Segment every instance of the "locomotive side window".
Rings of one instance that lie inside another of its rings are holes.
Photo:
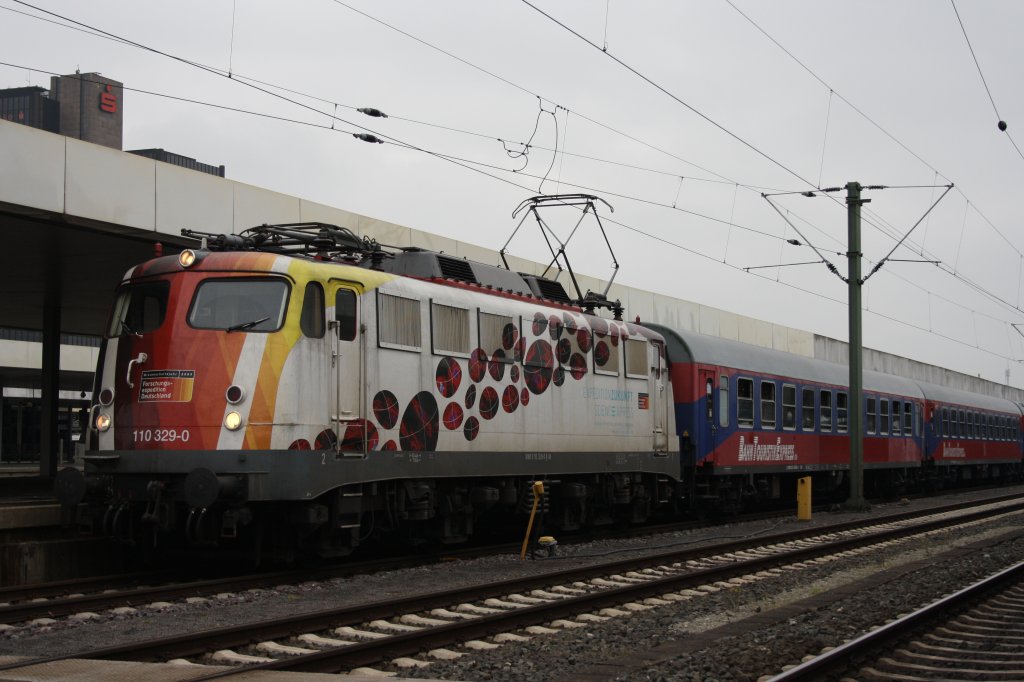
[[[766,381],[761,381],[760,387],[761,391],[761,429],[776,429],[776,386],[774,382]]]
[[[108,336],[113,337],[146,333],[156,330],[162,323],[165,317],[170,286],[169,281],[153,281],[126,285],[119,290],[114,306]]]
[[[882,398],[879,401],[879,435],[888,435],[890,423],[889,416],[890,409],[889,400]]]
[[[728,427],[730,422],[729,407],[730,403],[729,394],[729,377],[724,375],[720,377],[719,394],[719,426],[724,427]]]
[[[753,401],[753,380],[748,378],[739,378],[737,381],[737,412],[738,426],[743,427],[752,428],[754,424]]]
[[[469,311],[463,308],[459,308],[431,302],[431,331],[434,354],[451,354],[468,356],[470,351]]]
[[[802,391],[802,429],[808,431],[814,431],[816,422],[815,416],[815,410],[814,389],[805,387]]]
[[[848,429],[848,394],[844,392],[837,392],[836,397],[836,413],[837,431],[840,433],[847,433]]]
[[[783,428],[787,430],[794,430],[796,427],[796,387],[793,385],[783,384],[783,391],[782,399],[783,407]]]
[[[510,316],[493,314],[481,311],[478,315],[478,330],[480,347],[487,353],[489,359],[496,359],[501,362],[510,363],[515,359],[513,351],[514,345],[519,336],[519,330],[514,319]]]
[[[875,434],[876,430],[876,402],[874,397],[868,397],[866,400],[866,414],[865,425],[867,434]]]
[[[626,339],[625,347],[626,376],[634,378],[647,378],[649,371],[647,356],[647,340],[642,340]]]
[[[300,318],[300,327],[304,335],[311,338],[323,338],[325,333],[324,288],[317,282],[307,282],[305,290]]]
[[[822,390],[820,396],[820,423],[821,431],[826,432],[832,432],[832,392],[829,390]]]
[[[892,418],[891,431],[892,435],[899,436],[901,433],[902,420],[901,413],[901,402],[893,400],[892,403]]]
[[[195,328],[224,330],[228,332],[242,331],[251,332],[269,332],[278,330],[283,324],[289,291],[289,283],[280,279],[265,278],[261,279],[234,279],[206,280],[197,287],[188,319],[189,324]]]
[[[379,343],[383,346],[418,351],[422,344],[421,315],[420,302],[414,299],[410,299],[378,292],[378,317]]]
[[[354,291],[346,289],[339,289],[336,294],[335,305],[335,318],[338,323],[338,331],[340,340],[351,341],[355,339],[358,330],[357,321],[356,295]]]
[[[600,374],[615,376],[619,376],[621,348],[624,344],[620,343],[616,344],[612,344],[610,338],[600,339],[595,338],[593,351],[594,365],[594,372]]]

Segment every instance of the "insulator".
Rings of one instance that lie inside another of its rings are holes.
[[[383,112],[378,109],[369,107],[362,108],[358,108],[357,111],[366,115],[373,117],[388,118],[387,114]]]
[[[383,140],[380,139],[374,135],[365,133],[361,133],[359,134],[353,134],[353,138],[354,137],[361,140],[366,142],[373,143],[383,144]]]

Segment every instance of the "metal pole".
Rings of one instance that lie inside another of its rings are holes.
[[[861,291],[863,283],[861,279],[861,205],[870,201],[861,199],[861,185],[855,181],[846,184],[848,212],[848,271],[849,359],[849,400],[848,404],[850,447],[850,489],[846,507],[859,511],[867,508],[863,492],[863,369]]]

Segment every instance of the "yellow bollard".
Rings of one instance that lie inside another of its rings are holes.
[[[798,479],[797,499],[798,505],[798,512],[797,517],[799,521],[810,521],[812,514],[812,485],[811,483],[812,479],[809,475]]]
[[[528,524],[521,551],[521,560],[525,559],[531,533],[540,498],[544,492],[543,481],[533,481],[533,493],[534,497],[533,504]]]

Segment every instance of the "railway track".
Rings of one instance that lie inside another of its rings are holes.
[[[412,657],[423,652],[434,658],[456,657],[474,648],[496,647],[495,643],[524,636],[536,636],[694,598],[746,581],[769,579],[777,574],[858,553],[914,536],[1023,510],[1024,502],[1017,498],[966,511],[961,504],[920,519],[921,514],[907,513],[900,518],[845,524],[843,528],[818,529],[816,537],[809,530],[694,549],[678,549],[642,558],[613,561],[596,566],[576,567],[541,575],[332,610],[91,651],[77,657],[153,661],[183,658],[202,663],[227,662],[246,664],[244,670],[292,670],[314,672],[335,672],[370,665],[418,665],[426,662]],[[19,667],[55,658],[24,662],[6,667]]]
[[[360,574],[431,564],[443,560],[471,558],[489,554],[518,553],[521,544],[517,543],[455,549],[447,548],[442,554],[432,553],[352,561],[315,568],[303,568],[201,579],[191,579],[171,570],[136,573],[119,576],[102,576],[30,586],[11,586],[0,589],[0,624],[12,624],[41,619],[53,619],[76,614],[130,608],[193,598],[207,598],[217,594],[242,592],[288,584],[327,580]],[[649,526],[622,531],[593,532],[579,541],[640,536],[706,527],[716,524],[690,522]],[[791,516],[791,510],[745,515],[731,522],[759,520]]]
[[[771,682],[787,682],[847,678],[875,682],[891,680],[1024,680],[1024,561],[969,586],[772,678]]]

